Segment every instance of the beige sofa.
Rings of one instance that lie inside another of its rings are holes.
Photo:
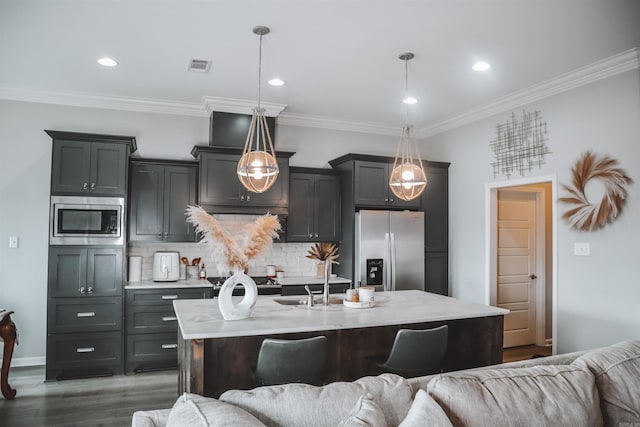
[[[362,378],[353,382],[338,382],[319,387],[301,384],[262,387],[251,390],[229,390],[216,399],[186,394],[178,398],[172,409],[134,412],[132,425],[136,427],[223,426],[364,426],[583,426],[640,427],[640,339],[624,342],[596,350],[541,358],[431,376],[408,379],[389,374]]]

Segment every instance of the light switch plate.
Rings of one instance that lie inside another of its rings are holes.
[[[574,245],[574,255],[579,256],[589,256],[590,254],[590,243],[586,242],[575,242]]]
[[[18,237],[16,236],[10,236],[9,239],[9,248],[14,249],[14,248],[18,248]]]

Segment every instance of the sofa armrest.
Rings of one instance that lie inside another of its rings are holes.
[[[132,427],[163,427],[166,425],[171,409],[160,409],[158,410],[142,411],[138,411],[134,412],[132,420]]]

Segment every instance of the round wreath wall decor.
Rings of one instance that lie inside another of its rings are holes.
[[[618,161],[606,155],[597,155],[590,151],[586,151],[578,160],[572,169],[572,181],[570,185],[563,185],[564,189],[569,192],[570,196],[561,198],[558,200],[574,206],[564,213],[562,217],[568,220],[571,227],[581,231],[591,231],[599,229],[614,221],[621,212],[626,201],[627,193],[625,186],[630,184],[634,181],[625,174],[624,170],[618,167]],[[584,192],[588,182],[593,179],[600,180],[604,186],[604,193],[600,203],[591,203]]]

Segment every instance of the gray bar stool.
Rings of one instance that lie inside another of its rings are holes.
[[[442,372],[445,354],[447,349],[448,333],[448,325],[425,330],[417,330],[401,329],[397,332],[393,346],[387,358],[375,358],[369,359],[377,368],[377,373],[387,372],[396,374],[408,378],[433,374]]]
[[[310,338],[297,340],[264,339],[259,352],[257,364],[253,374],[255,385],[276,385],[290,383],[303,383],[322,386],[327,352],[327,340],[325,336],[319,336]]]

